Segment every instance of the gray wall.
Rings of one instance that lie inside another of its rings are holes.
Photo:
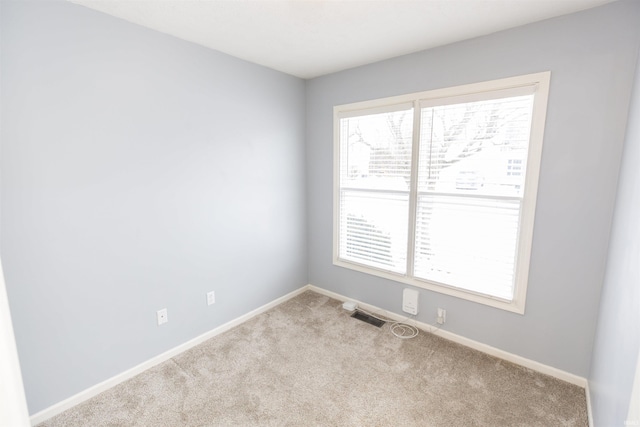
[[[640,149],[640,62],[636,74],[620,176],[605,279],[601,299],[597,331],[589,380],[593,415],[596,426],[615,425],[623,426],[630,404],[634,374],[640,352]]]
[[[56,1],[2,2],[0,73],[2,164],[1,253],[30,410],[32,414],[243,314],[308,282],[400,313],[402,285],[331,265],[332,181],[332,105],[548,70],[553,71],[526,314],[521,316],[421,289],[421,321],[433,322],[436,306],[448,309],[447,330],[582,376],[588,376],[604,269],[639,34],[640,2],[623,2],[311,80],[305,82],[69,3]],[[628,405],[631,375],[626,364],[638,354],[637,328],[625,334],[622,326],[638,325],[638,295],[626,288],[637,281],[637,232],[638,204],[631,187],[638,182],[639,127],[632,122],[628,135],[590,383],[596,421],[620,420]],[[155,310],[165,307],[169,310],[169,323],[161,328],[155,325]],[[205,292],[215,289],[218,302],[212,308],[205,305]],[[629,351],[619,357],[608,353],[624,344]],[[633,114],[638,115],[637,84]]]
[[[305,206],[304,81],[252,64],[62,1],[2,1],[2,257],[30,412],[36,412],[298,288],[307,283]],[[166,306],[170,323],[157,327],[155,311]],[[216,290],[217,304],[207,308],[205,292]]]
[[[20,365],[18,357],[12,321],[1,260],[0,261],[0,376],[2,383],[0,387],[0,401],[2,405],[0,412],[0,426],[9,426],[18,427],[30,425],[26,400]],[[2,34],[0,30],[0,59],[2,55]],[[0,23],[2,18],[2,8],[0,4]],[[0,99],[2,99],[2,88],[0,84]],[[0,67],[0,82],[2,77],[2,67]],[[2,112],[0,108],[0,129]]]
[[[626,120],[639,40],[640,2],[617,2],[603,7],[542,22],[314,79],[307,84],[307,172],[309,252],[309,280],[312,284],[400,313],[403,285],[332,265],[332,109],[334,105],[549,70],[552,74],[525,316],[515,314],[421,289],[419,320],[434,324],[437,306],[447,309],[446,330],[583,377],[588,375],[601,288],[604,275],[607,249]]]

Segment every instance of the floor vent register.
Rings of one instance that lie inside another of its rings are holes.
[[[351,316],[352,317],[370,324],[379,328],[383,326],[385,322],[360,311],[356,310]]]

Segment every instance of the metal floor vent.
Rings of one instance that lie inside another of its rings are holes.
[[[352,317],[370,324],[379,328],[383,326],[385,322],[369,315],[356,310],[351,316]]]

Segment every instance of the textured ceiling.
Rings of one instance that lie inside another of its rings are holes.
[[[605,4],[613,0],[369,0],[278,0],[69,0],[76,3],[261,65],[303,78],[310,78],[409,53],[483,35],[537,21]]]

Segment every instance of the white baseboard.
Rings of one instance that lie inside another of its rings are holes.
[[[72,396],[33,415],[30,418],[31,425],[36,425],[65,411],[151,368],[174,357],[179,354],[209,339],[225,332],[278,305],[300,294],[309,289],[309,284],[294,291],[209,331],[138,365]]]
[[[587,381],[585,378],[567,372],[508,352],[470,339],[419,321],[411,320],[418,328],[451,341],[458,343],[482,352],[536,371],[559,379],[581,387],[586,389]],[[407,317],[391,312],[382,309],[344,296],[309,284],[306,288],[341,301],[354,301],[365,310],[371,311],[385,316],[391,319],[401,321]]]
[[[225,332],[278,305],[308,290],[342,301],[355,301],[363,309],[383,315],[391,319],[403,321],[406,317],[354,299],[308,284],[294,291],[184,343],[115,376],[93,386],[37,413],[30,417],[31,424],[36,425],[77,405],[187,350],[209,339]],[[582,387],[586,389],[589,426],[592,427],[591,410],[587,379],[496,348],[452,333],[422,322],[413,321],[418,328],[454,342],[458,343],[485,353]]]
[[[589,385],[588,380],[586,383],[585,389],[587,408],[588,426],[590,427],[594,427],[593,420],[592,408],[591,401],[591,397]]]

